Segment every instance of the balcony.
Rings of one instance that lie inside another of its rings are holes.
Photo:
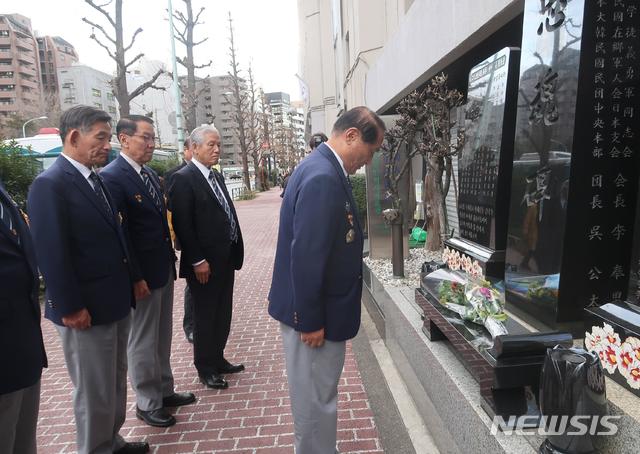
[[[31,88],[29,89],[37,90],[39,89],[39,85],[37,80],[30,80],[22,77],[19,84],[24,87]]]
[[[18,52],[16,56],[18,62],[30,65],[35,65],[36,62],[34,54],[30,53],[22,52]]]

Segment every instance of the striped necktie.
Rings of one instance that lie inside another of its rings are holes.
[[[19,239],[17,235],[17,231],[14,226],[13,217],[8,206],[0,199],[0,218],[4,224],[5,223],[9,230],[15,237]]]
[[[212,185],[213,191],[220,204],[221,204],[230,222],[230,234],[232,242],[237,241],[238,235],[236,222],[229,205],[217,183],[214,176],[214,172],[210,171],[208,178]]]
[[[105,211],[109,217],[113,217],[113,213],[104,192],[100,178],[93,170],[89,177],[93,183],[93,189],[101,203]]]
[[[147,189],[157,208],[162,212],[162,204],[160,198],[152,181],[147,169],[143,167],[140,172],[140,174]]]

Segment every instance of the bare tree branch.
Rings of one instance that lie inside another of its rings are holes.
[[[108,35],[104,28],[100,25],[93,22],[84,17],[81,20],[95,28],[99,29],[106,38],[114,44],[116,43],[115,39]]]
[[[153,84],[158,78],[161,75],[166,72],[162,69],[159,69],[150,79],[138,87],[132,92],[129,95],[129,101],[142,94],[145,90],[149,88],[153,88],[161,90],[165,90],[165,87],[158,87]]]
[[[144,56],[144,53],[140,53],[129,62],[130,63],[125,64],[125,69],[130,67],[131,65]]]
[[[208,40],[208,37],[205,37],[205,38],[197,42],[194,42],[193,45],[194,47],[203,43]]]
[[[212,61],[211,59],[208,63],[200,65],[195,65],[194,68],[197,69],[202,69],[208,67],[212,65]]]
[[[101,5],[96,4],[93,0],[85,0],[85,2],[104,15],[114,28],[116,28],[116,23],[112,17],[110,15],[104,8],[104,6],[107,6],[111,4],[111,1]]]
[[[137,35],[143,31],[143,29],[142,28],[138,28],[134,33],[132,36],[130,44],[126,47],[124,48],[124,52],[126,52],[131,49],[131,48],[133,45]]]
[[[116,57],[111,51],[108,46],[107,46],[101,42],[99,40],[93,32],[91,36],[90,34],[90,38],[97,42],[99,45],[105,49],[110,57],[117,62],[117,58]]]

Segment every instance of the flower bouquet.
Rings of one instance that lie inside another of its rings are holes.
[[[479,279],[470,281],[465,285],[455,282],[442,281],[439,291],[439,300],[446,308],[458,314],[461,318],[484,326],[489,332],[492,338],[508,333],[503,323],[508,318],[504,310],[504,301],[500,292],[487,281]]]

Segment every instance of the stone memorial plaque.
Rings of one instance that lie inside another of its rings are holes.
[[[632,250],[632,254],[629,278],[629,285],[627,297],[627,301],[636,305],[640,305],[640,195],[637,200],[636,212],[636,216],[633,231],[634,238]]]
[[[576,322],[582,319],[582,309],[624,299],[627,292],[637,190],[637,128],[640,105],[638,94],[640,13],[637,2],[629,0],[525,0],[519,93],[505,273],[507,300],[549,324]]]
[[[458,212],[460,237],[494,250],[504,250],[506,245],[506,236],[512,161],[518,74],[519,52],[513,49],[505,48],[474,67],[470,72],[465,119],[465,144],[459,155],[458,168],[459,180]]]

